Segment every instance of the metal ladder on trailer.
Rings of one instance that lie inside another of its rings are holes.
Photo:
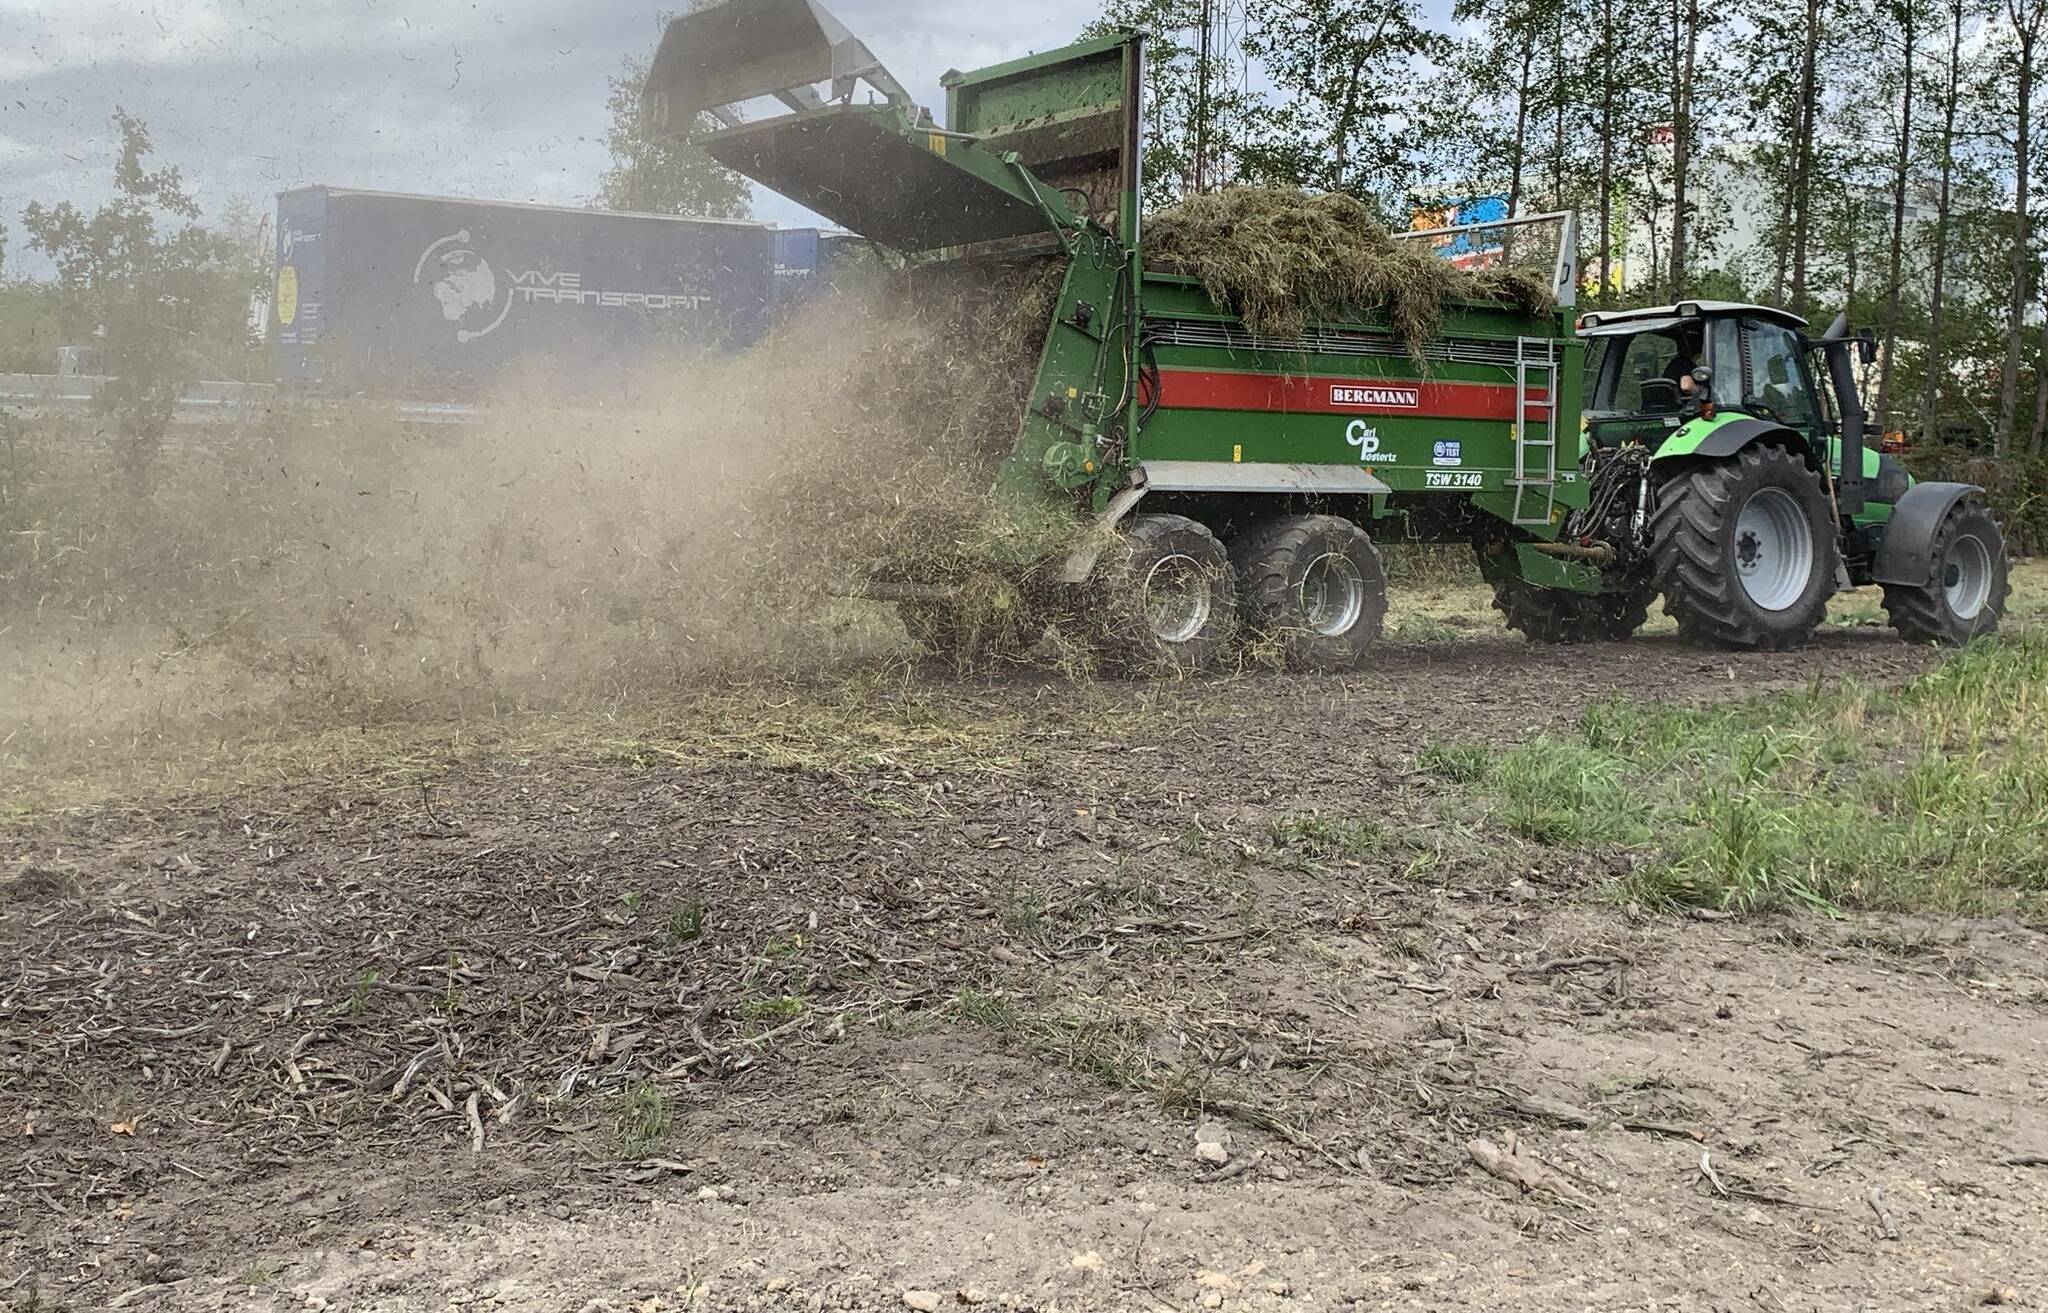
[[[1559,446],[1558,433],[1559,385],[1561,369],[1559,343],[1553,339],[1522,336],[1517,339],[1516,363],[1513,502],[1512,521],[1517,526],[1549,525],[1556,514]],[[1540,386],[1544,400],[1532,403],[1530,394],[1532,384]],[[1530,493],[1540,490],[1542,494],[1540,511]]]

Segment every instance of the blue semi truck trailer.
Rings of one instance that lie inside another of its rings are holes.
[[[661,352],[742,349],[764,333],[776,302],[777,232],[769,225],[317,187],[286,192],[279,198],[276,279],[270,317],[278,374],[282,381],[416,395],[474,391],[518,368],[524,377],[591,386],[628,373]]]

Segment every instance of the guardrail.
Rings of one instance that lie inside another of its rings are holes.
[[[180,424],[226,423],[248,418],[287,400],[293,405],[312,407],[342,404],[337,399],[280,388],[272,384],[229,382],[203,382],[192,385],[179,402],[172,422]],[[0,407],[26,417],[91,413],[107,380],[104,376],[72,376],[0,373]],[[390,403],[398,416],[406,421],[425,424],[473,424],[482,422],[488,408],[463,402],[401,401]]]

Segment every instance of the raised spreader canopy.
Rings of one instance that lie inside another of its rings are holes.
[[[915,104],[878,58],[815,0],[726,0],[670,22],[645,87],[643,112],[651,131],[664,135],[688,134],[709,113],[725,126],[698,139],[713,159],[854,232],[905,253],[931,252],[1017,238],[1076,232],[1101,208],[1113,223],[1125,193],[1135,196],[1135,151],[1123,148],[1136,130],[1137,36],[1104,39],[979,74],[949,75],[949,100],[968,119],[943,129]],[[771,97],[789,112],[750,120],[741,107]],[[1085,187],[1090,170],[1109,173],[1107,189]],[[863,83],[881,98],[857,101]]]
[[[911,97],[865,45],[814,0],[747,0],[710,7],[670,21],[646,84],[643,112],[651,129],[662,136],[690,132],[699,114],[710,112],[729,127],[741,123],[735,107],[751,100],[772,96],[794,111],[819,108],[828,101],[849,102],[864,81],[890,103],[906,109],[914,108]],[[816,87],[830,82],[829,96],[820,96]]]

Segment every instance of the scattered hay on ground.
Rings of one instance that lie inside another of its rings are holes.
[[[1189,199],[1150,218],[1147,234],[1148,259],[1153,267],[1199,278],[1212,299],[1242,316],[1253,333],[1276,338],[1298,337],[1309,322],[1371,314],[1382,315],[1415,355],[1440,334],[1446,304],[1458,300],[1501,300],[1532,314],[1551,314],[1557,305],[1542,281],[1512,268],[1468,274],[1416,244],[1396,240],[1367,204],[1343,193],[1313,194],[1294,189],[1240,187]]]

